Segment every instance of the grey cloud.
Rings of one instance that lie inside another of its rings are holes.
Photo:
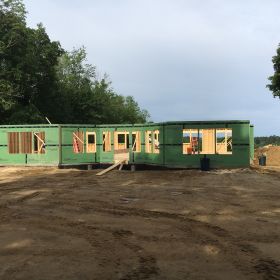
[[[28,23],[32,26],[39,22],[43,22],[52,40],[59,40],[66,49],[83,45],[87,47],[89,62],[96,65],[100,71],[109,73],[114,87],[118,93],[135,96],[141,106],[148,109],[154,121],[200,119],[250,119],[256,126],[256,135],[272,134],[280,134],[280,100],[274,99],[265,87],[268,77],[273,72],[271,59],[280,40],[279,36],[280,22],[279,14],[280,4],[279,0],[250,0],[246,1],[236,0],[227,1],[221,0],[154,0],[116,1],[110,0],[100,1],[80,0],[82,1],[25,0],[29,12]]]

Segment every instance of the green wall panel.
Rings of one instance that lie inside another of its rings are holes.
[[[61,142],[61,164],[71,165],[72,164],[74,165],[90,163],[96,163],[97,161],[97,153],[87,153],[86,150],[86,132],[95,132],[97,135],[97,129],[94,127],[77,126],[69,127],[63,127],[62,125],[61,132],[62,137]],[[84,143],[83,148],[83,152],[81,153],[74,153],[73,146],[73,133],[74,133],[78,131],[83,132],[84,134],[83,141]]]
[[[250,157],[253,162],[254,159],[254,127],[252,124],[250,127]]]
[[[58,126],[42,126],[39,125],[35,126],[18,126],[20,127],[13,126],[2,128],[0,128],[0,143],[1,147],[0,152],[0,164],[3,165],[58,165],[59,161],[58,130]],[[9,154],[8,149],[8,139],[7,132],[45,132],[45,143],[46,145],[45,150],[45,154]]]
[[[137,164],[153,164],[171,167],[194,168],[200,168],[200,160],[204,155],[189,155],[183,154],[182,143],[183,129],[193,128],[202,129],[212,128],[216,129],[221,128],[232,128],[233,150],[233,155],[207,155],[210,159],[210,165],[214,168],[248,167],[254,152],[254,141],[253,128],[248,121],[212,121],[207,122],[173,122],[154,124],[155,123],[140,125],[56,125],[12,126],[0,126],[0,164],[5,165],[22,165],[26,164],[35,165],[70,165],[96,163],[112,163],[114,159],[114,131],[125,131],[129,132],[129,143],[130,155],[129,162]],[[46,154],[9,154],[7,144],[7,132],[45,132],[46,150]],[[149,130],[152,131],[159,130],[160,153],[158,154],[145,152],[145,132]],[[84,153],[74,153],[73,148],[73,131],[84,131]],[[86,153],[86,132],[96,132],[96,153]],[[141,153],[132,152],[132,132],[141,132]],[[107,152],[103,152],[103,132],[111,131],[111,151]]]

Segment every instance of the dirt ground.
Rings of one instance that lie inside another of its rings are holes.
[[[280,166],[280,146],[267,145],[267,146],[262,147],[255,149],[255,155],[254,164],[257,165],[258,165],[258,157],[262,155],[265,155],[266,157],[266,164],[269,166]]]
[[[68,279],[211,279],[215,280],[270,279],[280,279],[280,169],[272,171],[268,169],[245,169],[204,172],[194,170],[166,171],[114,171],[103,177],[96,177],[97,171],[61,170],[50,168],[0,168],[0,279]]]

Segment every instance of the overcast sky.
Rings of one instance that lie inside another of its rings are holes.
[[[149,111],[153,121],[182,120],[249,119],[255,126],[255,135],[280,135],[280,99],[274,99],[266,87],[267,77],[273,73],[271,60],[280,41],[280,0],[122,0],[24,0],[29,13],[27,20],[29,26],[35,27],[37,23],[42,22],[52,40],[59,40],[63,48],[70,50],[84,45],[88,53],[88,62],[97,66],[100,73],[108,73],[117,93],[125,95],[133,95],[141,107]]]

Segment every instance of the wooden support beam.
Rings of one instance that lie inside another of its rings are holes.
[[[103,175],[112,170],[120,165],[124,164],[126,161],[127,160],[122,160],[120,161],[119,161],[114,164],[106,169],[101,171],[102,172],[97,173],[96,176],[100,176]]]
[[[84,144],[84,140],[83,142],[75,133],[73,133],[74,137],[75,137],[83,144]]]
[[[123,163],[119,166],[119,170],[122,170],[124,164]]]

